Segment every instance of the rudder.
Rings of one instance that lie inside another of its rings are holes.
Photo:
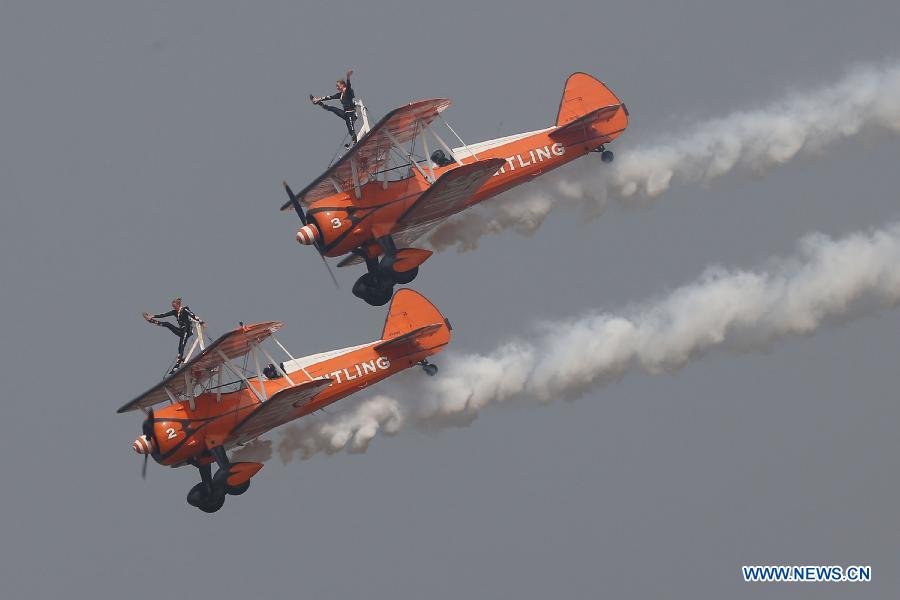
[[[602,107],[622,103],[606,85],[592,76],[582,72],[575,72],[567,78],[557,115],[556,125],[561,126],[572,121],[585,114]],[[624,110],[627,116],[627,109]]]
[[[450,334],[449,323],[436,307],[427,298],[412,290],[404,288],[396,291],[389,307],[382,335],[382,340],[389,340],[426,326],[436,324],[442,324],[441,328],[430,335],[445,339],[443,343],[449,342]]]

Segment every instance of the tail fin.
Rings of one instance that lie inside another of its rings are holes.
[[[627,124],[627,109],[610,89],[603,83],[592,76],[581,72],[576,72],[568,77],[561,100],[556,121],[556,126],[562,126],[590,112],[609,105],[622,105],[624,122],[620,129],[624,129]]]
[[[391,302],[382,335],[382,339],[386,342],[397,339],[397,344],[413,342],[421,348],[431,348],[442,347],[450,341],[451,333],[449,322],[432,303],[420,294],[412,290],[404,288],[396,292]],[[382,348],[389,345],[382,344]]]

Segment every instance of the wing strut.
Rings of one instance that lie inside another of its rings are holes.
[[[280,342],[277,338],[275,338],[273,334],[272,339],[279,347],[292,361],[297,360],[293,356]],[[310,381],[314,379],[308,372],[305,367],[300,368]]]
[[[453,151],[446,143],[430,126],[426,124],[425,129],[431,133],[444,149],[448,152],[449,156],[455,160],[458,165],[462,166],[465,164],[458,159]]]
[[[464,141],[455,131],[445,119],[439,113],[437,116],[447,127],[466,149],[476,160],[480,160],[478,157],[469,147]]]
[[[284,376],[291,386],[294,386],[295,384],[287,373],[286,373],[278,362],[274,360],[262,346],[258,346],[259,350],[263,353],[277,371],[283,376]]]
[[[190,410],[193,411],[196,409],[195,400],[194,389],[194,385],[189,368],[184,371],[185,390],[188,397]]]
[[[407,159],[430,185],[433,182],[417,163],[413,158],[410,152],[407,155]],[[390,140],[395,149],[403,155],[403,149],[397,140],[390,131],[389,129],[385,128],[385,133]]]
[[[357,160],[354,154],[350,159],[351,169],[354,188],[355,194],[356,199],[360,199],[361,195],[360,184],[358,173],[358,165]]]
[[[251,348],[252,352],[257,373],[257,381],[260,388],[261,395],[264,399],[268,399],[266,392],[265,387],[262,380],[263,374],[260,368],[259,358],[259,354],[257,351],[258,345],[252,345]]]
[[[243,381],[258,400],[262,403],[264,400],[260,393],[256,390],[245,376],[244,374],[234,367],[230,359],[220,350],[216,348],[216,351],[222,360],[224,365],[237,377]]]

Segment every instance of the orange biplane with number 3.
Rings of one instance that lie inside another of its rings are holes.
[[[192,464],[199,469],[201,481],[188,492],[187,502],[208,513],[221,509],[227,495],[240,495],[248,489],[251,479],[264,465],[254,462],[231,462],[226,450],[253,440],[273,428],[316,411],[367,386],[415,365],[420,365],[428,375],[434,375],[438,368],[426,359],[443,349],[451,339],[450,324],[429,301],[414,291],[405,289],[397,292],[389,308],[381,339],[365,344],[294,359],[277,340],[272,339],[288,357],[279,363],[260,344],[283,326],[278,322],[259,323],[240,327],[225,334],[160,383],[119,409],[119,413],[142,409],[147,414],[142,427],[143,433],[134,441],[133,450],[145,456],[144,473],[149,455],[160,464],[176,467]],[[250,373],[236,362],[243,357],[245,365],[252,355],[256,373]],[[269,362],[260,370],[260,354]],[[154,406],[166,402],[170,405],[154,410]],[[213,476],[212,464],[217,464],[217,472]]]
[[[281,210],[295,210],[303,224],[296,236],[299,243],[314,246],[323,258],[350,255],[339,263],[339,268],[365,262],[368,271],[354,284],[353,293],[372,305],[384,305],[391,297],[394,285],[410,283],[431,252],[410,246],[447,217],[591,152],[599,152],[604,163],[613,161],[613,153],[604,146],[624,132],[629,121],[627,108],[602,82],[584,73],[573,73],[567,80],[554,126],[468,145],[445,123],[463,146],[451,149],[431,125],[451,103],[448,99],[419,100],[391,111],[369,130],[366,117],[360,142],[297,195],[284,183],[289,199]],[[429,154],[429,134],[439,147]],[[425,158],[415,157],[417,140]]]

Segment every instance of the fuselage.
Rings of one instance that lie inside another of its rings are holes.
[[[335,194],[312,203],[307,212],[320,231],[326,256],[341,256],[362,246],[371,257],[381,252],[374,240],[393,232],[401,216],[430,185],[418,170],[411,167],[411,175],[403,180],[385,182],[374,179],[360,186],[359,199],[354,190]],[[459,161],[465,164],[489,158],[502,158],[507,162],[465,203],[467,208],[535,178],[580,157],[617,137],[625,126],[616,131],[614,126],[602,133],[589,127],[582,131],[562,136],[551,136],[557,127],[512,136],[498,140],[485,142],[454,150],[454,154]],[[446,166],[420,165],[422,170],[437,179],[444,173],[460,166],[456,161]]]
[[[405,353],[399,349],[380,351],[375,349],[381,340],[359,346],[342,349],[287,361],[281,366],[291,381],[282,376],[271,379],[254,377],[248,382],[265,399],[286,388],[315,379],[327,378],[332,382],[307,403],[296,408],[293,419],[303,417],[420,362],[424,358],[440,350],[446,342],[439,346],[422,348],[412,353]],[[227,448],[234,445],[231,434],[235,427],[260,405],[257,395],[244,384],[236,391],[217,394],[214,390],[198,394],[194,400],[194,410],[186,400],[155,410],[153,422],[154,436],[159,446],[153,458],[162,465],[181,466],[193,460],[201,463],[211,461],[207,451],[213,447],[221,445]]]

